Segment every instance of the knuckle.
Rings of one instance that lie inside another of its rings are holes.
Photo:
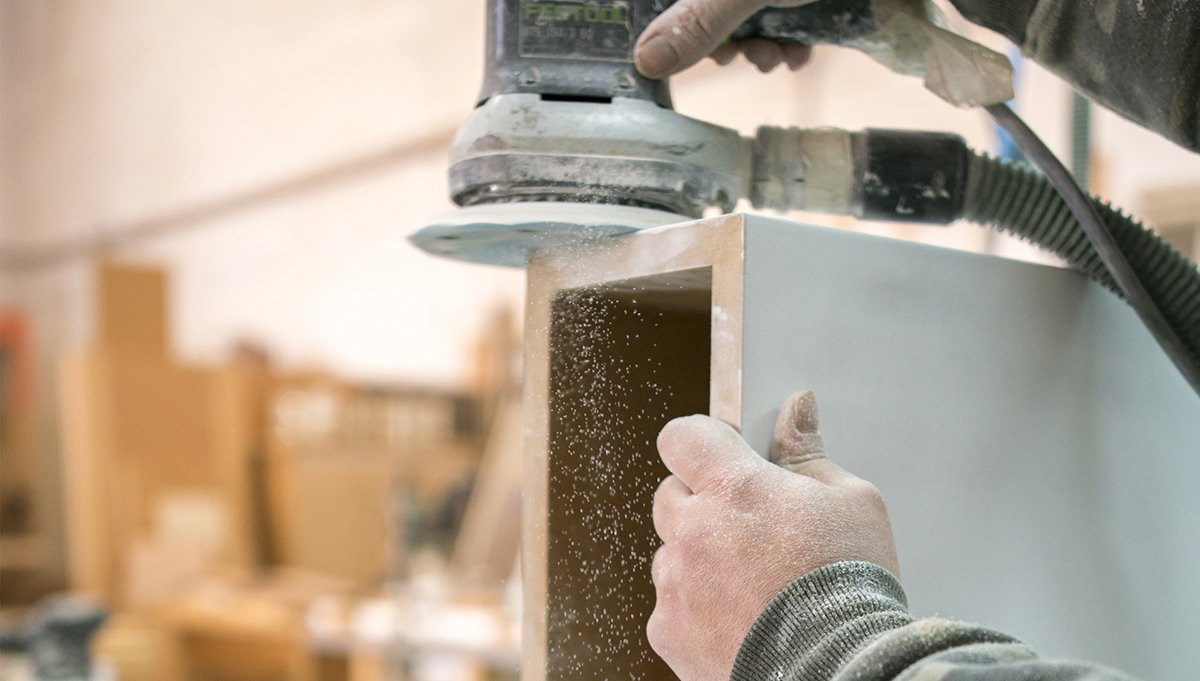
[[[668,475],[661,481],[655,491],[653,498],[653,503],[656,507],[665,503],[665,498],[669,491],[675,484],[674,475]]]
[[[677,574],[692,574],[697,570],[704,570],[710,567],[712,552],[709,544],[712,538],[712,530],[704,529],[689,525],[682,528],[677,534],[672,546],[671,554],[664,559],[665,563],[663,568],[665,580],[669,581],[672,571]]]
[[[654,552],[651,564],[651,579],[656,588],[660,588],[665,584],[666,546],[664,545]]]
[[[686,450],[692,447],[694,441],[695,417],[691,416],[673,418],[660,431],[656,442],[659,452],[665,451]]]
[[[674,441],[679,427],[677,424],[678,419],[674,419],[663,426],[656,439],[656,448],[660,454],[674,446]]]
[[[866,480],[860,479],[856,479],[847,484],[850,491],[858,498],[874,506],[880,507],[884,507],[884,498],[882,493],[876,485]]]
[[[647,640],[652,648],[661,656],[668,648],[668,636],[669,628],[666,624],[665,620],[667,619],[663,612],[661,604],[655,607],[647,621],[646,628]]]
[[[665,585],[670,581],[672,572],[687,574],[690,565],[694,565],[700,551],[695,533],[687,528],[681,528],[675,535],[669,544],[664,544],[656,554],[656,559],[652,564],[652,570],[656,570],[658,583]]]
[[[715,28],[715,22],[711,12],[703,8],[708,6],[701,3],[688,2],[679,4],[679,12],[676,24],[685,41],[698,46],[719,42],[724,36],[719,35]]]
[[[668,527],[668,524],[663,507],[656,502],[652,508],[652,523],[657,535],[664,541],[668,539],[671,532]]]
[[[651,563],[651,581],[658,595],[660,601],[673,598],[685,584],[682,580],[683,575],[687,574],[685,559],[688,548],[673,544],[661,546],[655,553]]]
[[[660,483],[654,494],[652,505],[652,520],[654,528],[659,536],[665,541],[669,539],[674,532],[674,508],[676,501],[673,497],[679,493],[679,487],[683,484],[673,476],[669,476]]]
[[[750,471],[739,468],[722,471],[714,480],[712,488],[718,498],[735,507],[743,507],[752,503],[757,495],[757,479]]]
[[[698,533],[692,523],[682,522],[678,527],[674,528],[674,533],[672,545],[681,552],[690,551],[696,541]]]

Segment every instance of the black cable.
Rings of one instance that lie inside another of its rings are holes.
[[[1118,245],[1090,199],[1080,188],[1070,173],[1021,118],[1004,103],[984,107],[998,124],[1010,134],[1025,154],[1045,175],[1059,193],[1116,282],[1126,299],[1162,348],[1196,393],[1200,396],[1200,364],[1164,315]]]

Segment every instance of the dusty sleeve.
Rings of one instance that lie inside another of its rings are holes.
[[[1101,104],[1191,150],[1200,152],[1200,2],[1181,0],[951,0],[958,10],[969,20],[999,32],[1020,45],[1025,54],[1055,72]]]
[[[731,676],[732,681],[892,681],[1013,681],[1034,679],[1049,681],[1131,681],[1131,677],[1095,665],[1041,660],[1026,646],[1004,634],[973,625],[939,619],[914,620],[907,611],[903,591],[894,577],[880,566],[861,562],[844,562],[820,568],[794,581],[771,601],[756,620],[740,647]]]

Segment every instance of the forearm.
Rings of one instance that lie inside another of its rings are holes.
[[[771,601],[750,630],[740,648],[731,677],[733,681],[782,680],[882,680],[915,681],[950,678],[949,672],[962,672],[979,681],[1000,681],[1035,678],[1045,681],[1128,681],[1129,677],[1096,666],[1042,661],[1023,644],[1005,635],[979,627],[937,619],[914,620],[907,612],[901,587],[885,569],[866,563],[843,562],[821,568],[795,581]]]
[[[1200,2],[1115,2],[1104,0],[951,0],[965,18],[999,32],[1018,44],[1029,57],[1043,64],[1104,105],[1190,149],[1200,152]]]

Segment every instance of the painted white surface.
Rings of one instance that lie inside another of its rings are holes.
[[[756,450],[765,452],[777,411],[790,392],[811,387],[818,395],[827,447],[834,460],[881,487],[893,516],[903,579],[914,613],[975,621],[1020,637],[1045,655],[1101,661],[1147,678],[1184,681],[1200,666],[1194,635],[1200,630],[1200,584],[1193,576],[1200,557],[1200,508],[1194,492],[1200,480],[1200,403],[1123,302],[1077,274],[1053,268],[749,215],[746,225],[743,362],[743,430]]]

